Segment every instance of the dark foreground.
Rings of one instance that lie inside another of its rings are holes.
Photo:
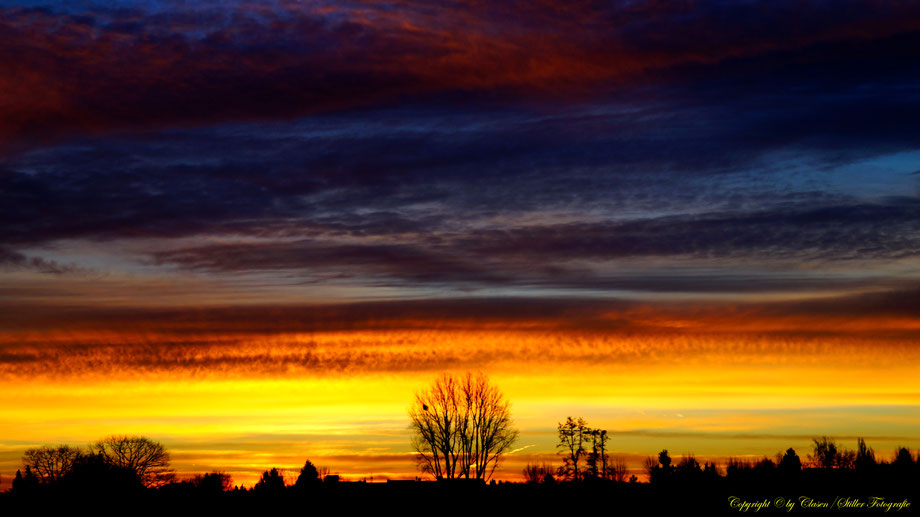
[[[723,478],[693,483],[618,483],[607,481],[544,484],[455,482],[323,483],[305,489],[288,487],[265,491],[234,491],[206,493],[186,487],[139,491],[130,493],[95,490],[78,493],[49,490],[27,494],[0,494],[0,515],[42,515],[87,510],[92,514],[141,515],[372,515],[385,514],[434,516],[443,515],[648,515],[671,514],[704,515],[744,514],[807,514],[848,513],[902,515],[915,514],[919,487],[916,478],[893,479],[886,476],[867,477],[844,471],[804,471],[793,479],[771,480],[750,479],[741,484]]]

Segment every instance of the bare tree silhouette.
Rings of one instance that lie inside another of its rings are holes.
[[[66,473],[70,471],[74,463],[83,453],[79,449],[66,445],[60,445],[56,447],[43,446],[26,450],[23,457],[23,464],[29,466],[42,483],[58,483]]]
[[[110,436],[90,446],[91,452],[100,456],[108,463],[135,473],[142,484],[146,487],[159,487],[175,479],[175,473],[169,466],[170,457],[162,444],[141,436]]]
[[[553,475],[554,469],[549,465],[545,463],[538,465],[533,465],[528,463],[523,470],[525,481],[530,484],[547,484],[555,482]]]
[[[841,469],[849,469],[854,468],[858,455],[857,451],[851,450],[836,444],[835,440],[826,436],[813,439],[814,446],[813,453],[810,457],[813,464],[818,467],[828,469],[834,468]]]
[[[838,452],[836,442],[825,436],[818,439],[813,439],[813,453],[810,457],[812,463],[819,467],[827,469],[833,468],[837,463],[837,456]]]
[[[412,441],[420,468],[438,479],[469,478],[487,480],[491,477],[501,458],[509,449],[519,434],[513,426],[510,413],[510,405],[499,390],[481,373],[475,375],[468,373],[461,377],[445,374],[436,379],[429,389],[417,393],[415,401],[409,412]]]
[[[625,460],[621,457],[615,457],[611,469],[612,478],[617,482],[622,482],[626,481],[628,472],[628,468]]]

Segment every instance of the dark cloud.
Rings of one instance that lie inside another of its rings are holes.
[[[834,167],[917,148],[919,12],[911,6],[856,2],[830,8],[822,3],[762,2],[627,3],[431,2],[384,3],[351,2],[319,10],[293,4],[198,4],[5,8],[0,35],[0,61],[13,102],[0,102],[0,136],[12,146],[0,161],[0,240],[4,268],[63,272],[70,267],[35,257],[33,251],[68,238],[83,252],[103,241],[188,240],[126,250],[119,262],[221,275],[271,272],[279,283],[350,283],[378,287],[458,290],[522,288],[693,293],[747,293],[885,288],[897,279],[863,269],[864,275],[815,273],[815,267],[855,268],[906,259],[917,253],[918,201],[899,185],[868,194],[864,186],[871,171],[837,175]],[[911,176],[894,169],[880,173],[883,178]],[[642,272],[625,267],[652,258]]]
[[[392,103],[409,96],[454,95],[484,98],[583,96],[590,91],[642,84],[668,77],[705,76],[709,68],[730,60],[761,58],[772,64],[769,71],[856,58],[858,63],[882,61],[887,67],[915,59],[909,46],[874,48],[878,41],[918,30],[920,14],[912,5],[853,1],[844,6],[793,2],[746,3],[702,2],[676,6],[654,2],[615,4],[554,2],[450,3],[431,2],[351,3],[314,9],[299,4],[269,6],[240,3],[200,7],[173,5],[169,10],[89,8],[90,12],[13,8],[4,9],[0,60],[10,79],[1,84],[17,101],[0,105],[0,134],[7,140],[46,140],[66,134],[219,122],[232,120],[281,118],[379,103]]]
[[[186,267],[218,271],[280,270],[291,269],[308,271],[321,270],[338,277],[346,276],[367,277],[376,274],[420,282],[433,281],[446,283],[465,282],[504,283],[506,279],[498,272],[493,272],[486,265],[454,258],[444,253],[432,253],[419,246],[383,245],[334,245],[312,241],[300,241],[291,243],[269,244],[242,244],[220,245],[157,253],[153,256],[158,263],[171,263]]]
[[[167,336],[177,344],[231,344],[243,336],[370,330],[388,331],[441,330],[553,330],[617,332],[642,334],[709,331],[781,332],[789,331],[847,335],[859,329],[882,336],[888,329],[916,332],[911,323],[920,302],[920,286],[903,283],[883,291],[876,290],[790,301],[693,301],[677,300],[643,301],[606,297],[567,297],[553,296],[424,298],[386,301],[327,304],[293,304],[181,307],[104,307],[6,302],[0,305],[0,327],[6,331],[6,345],[26,343],[27,331],[64,331],[67,340],[86,345],[110,345],[106,332],[111,330],[116,341],[136,333],[135,346],[146,346],[148,334],[155,341]],[[54,340],[36,337],[30,346],[50,345]]]
[[[675,216],[621,222],[573,223],[444,233],[432,238],[418,238],[395,244],[341,244],[332,239],[209,245],[154,253],[156,263],[214,272],[290,271],[308,278],[360,278],[369,283],[403,282],[407,286],[431,283],[446,286],[546,286],[585,289],[613,289],[647,291],[740,292],[856,288],[881,281],[810,274],[809,269],[855,262],[894,260],[916,256],[920,248],[920,203],[916,199],[902,198],[883,203],[782,209],[751,213],[717,213]],[[605,272],[606,264],[623,259],[676,257],[695,260],[694,264],[684,263],[680,271],[647,269],[640,273]],[[755,271],[758,267],[794,262],[800,271]],[[726,263],[734,264],[735,270],[706,271]]]
[[[22,269],[36,271],[43,273],[59,274],[85,272],[83,268],[73,264],[61,264],[55,261],[35,256],[28,256],[21,253],[0,247],[0,269]]]
[[[170,308],[96,308],[77,306],[38,306],[26,304],[4,304],[0,317],[4,328],[10,330],[39,329],[54,324],[55,328],[79,331],[111,329],[117,331],[146,330],[190,334],[214,332],[216,336],[226,332],[247,334],[375,329],[386,330],[421,328],[462,329],[474,321],[482,325],[540,325],[548,328],[604,319],[603,314],[610,311],[620,311],[636,306],[635,302],[621,300],[514,298],[497,298],[428,299],[317,305],[296,304],[230,307]]]
[[[884,317],[899,317],[913,319],[920,311],[920,287],[912,286],[908,284],[880,292],[872,292],[858,295],[822,300],[787,302],[770,305],[764,304],[756,306],[759,313],[772,316],[780,314],[807,314],[819,317],[858,317],[869,318],[877,316]]]
[[[461,240],[461,246],[484,255],[559,257],[563,259],[594,258],[602,259],[683,255],[701,258],[789,258],[815,260],[882,259],[911,257],[920,251],[920,240],[914,237],[920,230],[920,199],[904,198],[893,202],[805,208],[798,206],[752,213],[720,213],[674,216],[625,222],[579,223],[491,231]]]
[[[674,212],[725,209],[761,210],[768,204],[843,202],[841,194],[777,186],[766,178],[784,176],[762,155],[771,148],[758,144],[725,146],[719,143],[734,137],[734,123],[707,117],[709,135],[701,136],[695,128],[662,120],[643,129],[632,124],[645,116],[643,110],[630,114],[574,114],[548,118],[525,112],[484,112],[462,117],[438,110],[424,113],[396,110],[362,116],[398,120],[388,127],[354,115],[306,120],[290,126],[246,126],[208,131],[161,133],[143,138],[88,139],[77,144],[39,151],[6,161],[0,179],[3,200],[0,239],[6,242],[33,243],[62,238],[173,237],[205,233],[284,234],[315,236],[319,231],[361,234],[434,232],[460,220],[545,210],[593,211],[603,217],[648,217],[658,211]],[[713,183],[713,174],[736,176],[723,187]],[[685,122],[700,113],[678,115]],[[760,179],[743,176],[748,172],[766,177]],[[800,159],[817,159],[806,153]]]

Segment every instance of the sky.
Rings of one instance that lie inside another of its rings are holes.
[[[769,457],[792,446],[805,458],[814,437],[829,435],[851,449],[861,436],[885,458],[899,446],[920,448],[920,389],[915,374],[920,340],[920,7],[911,2],[843,1],[292,1],[8,1],[0,9],[0,463],[0,488],[7,488],[26,448],[63,443],[83,445],[112,434],[141,434],[166,444],[180,477],[219,469],[250,486],[266,468],[282,467],[291,481],[306,458],[349,479],[415,478],[407,411],[415,394],[443,372],[483,371],[505,393],[521,436],[495,476],[518,481],[527,462],[558,463],[556,425],[573,415],[611,432],[611,451],[641,477],[644,459],[662,450],[714,460]]]

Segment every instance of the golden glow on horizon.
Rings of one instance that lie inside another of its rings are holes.
[[[0,475],[9,480],[25,447],[61,443],[84,444],[109,434],[143,434],[162,441],[172,450],[175,468],[185,474],[221,469],[232,473],[237,483],[252,484],[262,470],[275,466],[294,472],[308,458],[351,477],[415,476],[406,426],[406,411],[415,391],[427,385],[441,369],[484,369],[508,397],[522,435],[518,447],[531,446],[510,458],[498,476],[517,480],[523,462],[554,457],[555,424],[569,415],[580,416],[619,435],[616,452],[636,461],[630,466],[639,470],[642,458],[663,448],[721,457],[770,454],[792,445],[805,447],[807,435],[859,433],[882,440],[876,450],[893,439],[918,439],[920,391],[914,379],[918,352],[903,343],[881,342],[873,350],[864,340],[749,337],[734,335],[615,336],[599,333],[504,331],[401,331],[391,330],[274,335],[191,336],[181,344],[155,333],[139,344],[116,346],[118,334],[71,334],[71,343],[85,343],[69,352],[66,334],[54,333],[52,342],[39,347],[36,341],[18,349],[48,355],[35,366],[35,381],[7,370],[0,384],[6,399],[0,410]],[[104,335],[106,345],[95,349],[84,344]]]

